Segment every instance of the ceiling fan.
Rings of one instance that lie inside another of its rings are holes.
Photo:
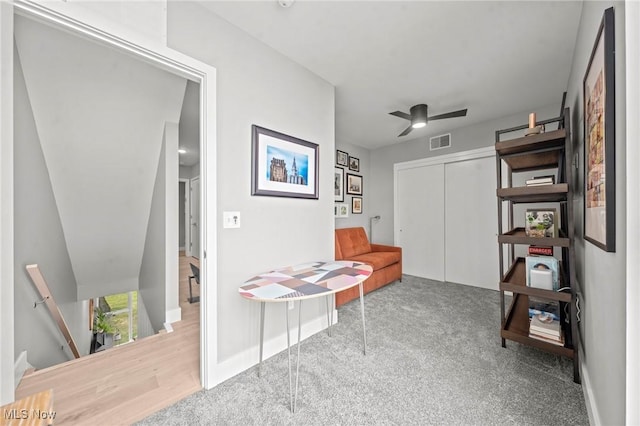
[[[404,136],[408,134],[414,129],[424,127],[428,121],[435,120],[458,117],[466,116],[467,109],[460,110],[451,112],[429,117],[427,116],[428,106],[425,104],[418,104],[411,107],[409,114],[399,111],[388,113],[391,115],[411,121],[411,125],[401,133],[398,137]]]

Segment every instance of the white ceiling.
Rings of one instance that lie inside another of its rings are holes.
[[[372,149],[406,140],[439,134],[448,130],[560,102],[567,85],[582,6],[582,1],[446,1],[328,1],[296,0],[290,8],[282,8],[276,0],[260,1],[203,1],[202,5],[336,86],[336,142],[353,144]],[[396,137],[410,123],[387,113],[397,110],[408,112],[410,105],[428,103],[431,116],[467,107],[469,111],[466,117],[435,121],[403,138]]]

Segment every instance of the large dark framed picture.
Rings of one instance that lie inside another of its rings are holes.
[[[352,195],[363,195],[363,181],[362,176],[347,173],[346,188],[346,193]]]
[[[584,106],[585,191],[584,222],[584,236],[587,241],[608,252],[615,252],[615,88],[614,69],[615,65],[614,50],[614,8],[607,8],[599,28],[583,82]]]
[[[283,197],[318,199],[319,177],[319,145],[256,125],[252,125],[252,195],[276,196]]]

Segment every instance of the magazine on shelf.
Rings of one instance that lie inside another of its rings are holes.
[[[529,316],[530,318],[536,315],[540,315],[544,314],[550,317],[555,320],[560,320],[560,306],[558,301],[541,299],[533,296],[529,296]]]
[[[550,208],[545,209],[527,209],[525,216],[525,232],[528,237],[537,237],[541,238],[548,237],[558,237],[558,218],[556,213],[556,209]]]
[[[559,262],[555,257],[549,256],[526,256],[525,260],[526,276],[526,285],[530,287],[556,291],[559,289]]]

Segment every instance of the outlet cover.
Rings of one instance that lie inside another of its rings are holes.
[[[223,228],[240,228],[240,212],[235,211],[229,212],[231,211],[227,211],[223,212]]]

